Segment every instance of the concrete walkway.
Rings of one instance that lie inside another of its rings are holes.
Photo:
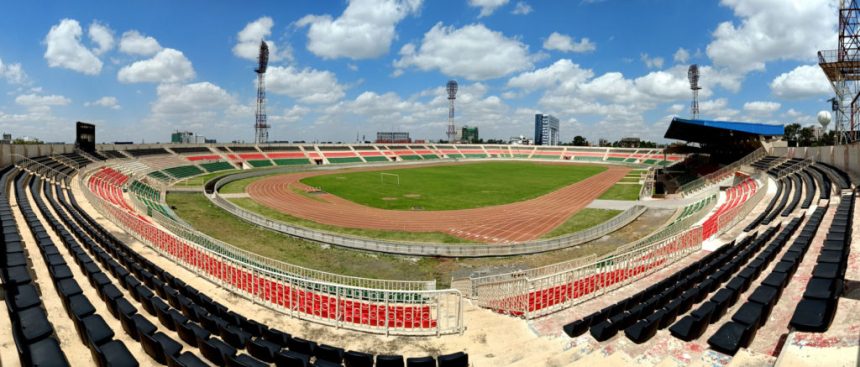
[[[625,210],[636,205],[641,205],[649,208],[670,209],[677,209],[698,201],[705,197],[703,196],[696,196],[696,197],[673,199],[661,199],[639,200],[634,201],[630,200],[608,200],[598,199],[591,202],[586,208],[602,209]]]

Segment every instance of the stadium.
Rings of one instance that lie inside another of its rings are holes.
[[[446,86],[450,103],[448,140],[439,142],[269,143],[263,80],[270,50],[264,41],[259,47],[256,143],[193,143],[113,144],[96,142],[97,124],[76,122],[75,144],[0,144],[0,218],[3,224],[0,287],[0,366],[405,366],[409,367],[562,366],[852,366],[860,355],[860,211],[855,209],[860,181],[860,149],[853,102],[850,115],[837,112],[838,123],[849,121],[832,145],[789,146],[786,125],[699,119],[696,98],[693,118],[672,117],[662,136],[677,143],[661,148],[460,143],[453,128],[455,81]],[[857,60],[843,54],[835,61],[820,53],[820,65],[836,84],[856,79]]]

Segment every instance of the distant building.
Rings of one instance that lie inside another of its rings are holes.
[[[196,135],[192,132],[188,131],[177,131],[171,134],[171,143],[180,144],[195,144],[210,143],[210,141],[214,144],[215,140],[209,140],[202,136]]]
[[[522,135],[521,135],[517,137],[511,137],[509,140],[509,144],[512,145],[533,145],[534,142],[528,138]]]
[[[2,136],[2,140],[0,140],[0,144],[11,144],[12,142],[12,135],[7,133],[3,133]]]
[[[600,147],[607,147],[611,146],[611,142],[604,138],[599,138],[598,145]]]
[[[559,120],[555,117],[551,115],[541,114],[535,114],[535,136],[534,141],[535,145],[550,145],[554,146],[559,144]]]
[[[409,132],[377,132],[377,138],[375,143],[410,143],[412,142],[409,136]]]
[[[459,141],[463,143],[477,143],[479,140],[479,132],[478,127],[463,126],[461,130],[461,136]]]
[[[620,147],[630,148],[634,148],[639,147],[639,146],[641,142],[640,138],[636,137],[625,137],[620,139]]]

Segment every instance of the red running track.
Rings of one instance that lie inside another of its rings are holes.
[[[246,188],[252,199],[266,206],[294,216],[325,224],[343,227],[395,231],[428,232],[443,232],[465,239],[491,243],[505,243],[526,241],[536,239],[564,222],[574,213],[585,207],[627,174],[629,168],[610,165],[606,171],[537,198],[509,204],[481,208],[441,211],[407,211],[379,209],[361,205],[328,193],[316,194],[313,199],[295,192],[293,188],[309,191],[309,187],[299,182],[303,178],[332,173],[318,171],[279,175],[255,181]],[[349,172],[375,170],[380,168],[345,169],[338,172]],[[385,169],[406,169],[415,167],[398,167]]]

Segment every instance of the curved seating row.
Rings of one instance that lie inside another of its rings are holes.
[[[738,248],[745,247],[757,237],[755,233],[738,242],[737,247],[732,243],[722,246],[716,250],[672,275],[636,294],[564,326],[563,330],[572,338],[590,330],[592,336],[599,341],[605,340],[615,335],[618,331],[627,329],[640,321],[651,319],[648,323],[649,332],[635,335],[631,332],[632,339],[645,341],[656,332],[656,324],[665,327],[672,323],[679,309],[683,308],[681,304],[669,304],[696,287],[708,275],[717,270],[713,262]]]
[[[764,221],[773,210],[777,203],[779,201],[784,190],[785,185],[784,180],[777,180],[777,190],[775,194],[762,213],[761,213],[748,224],[744,229],[745,232],[749,232],[756,228],[760,224]]]
[[[721,288],[719,282],[715,282],[710,291],[723,291],[719,295],[715,294],[710,300],[699,305],[696,309],[673,325],[670,329],[672,335],[685,341],[689,341],[699,338],[704,332],[708,325],[716,322],[724,315],[729,307],[734,304],[740,294],[746,291],[753,282],[759,277],[761,273],[775,257],[781,248],[796,230],[803,218],[793,218],[772,241],[759,241],[757,245],[739,252],[737,257],[731,261],[732,268],[738,274],[721,280],[727,284]],[[781,278],[782,282],[780,289],[784,286],[785,278]],[[752,259],[756,252],[760,252],[756,258]],[[772,307],[774,299],[770,299]],[[770,228],[775,230],[779,226]],[[740,266],[745,266],[741,271]],[[767,247],[763,245],[770,243]]]
[[[94,225],[92,218],[80,210],[70,192],[69,201],[59,200],[71,214],[67,224],[85,245],[100,255],[97,259],[117,275],[119,282],[147,313],[157,315],[160,323],[169,330],[176,329],[180,339],[200,350],[199,354],[211,362],[223,362],[229,365],[252,365],[273,358],[277,365],[304,365],[309,362],[319,366],[338,366],[344,362],[356,366],[371,366],[373,359],[370,355],[315,343],[276,330],[234,312],[171,275],[136,253],[105,230]],[[172,333],[166,332],[148,333],[154,330],[140,317],[134,317],[137,310],[126,301],[117,300],[108,305],[111,310],[116,309],[128,334],[141,338],[145,351],[158,360],[164,360],[172,364],[183,365],[180,360],[193,361],[197,356],[194,352],[179,353]],[[467,366],[468,356],[462,352],[438,357],[439,366]],[[377,356],[377,365],[384,366],[402,364],[403,358],[399,356]],[[430,357],[405,359],[408,366],[436,365],[437,359]],[[62,190],[56,188],[57,194],[62,199]]]
[[[851,245],[852,225],[855,197],[855,193],[851,192],[842,195],[832,222],[825,239],[810,280],[802,299],[797,306],[790,323],[793,328],[800,331],[823,332],[829,328],[837,309],[838,299],[842,292],[846,268]]]
[[[822,171],[818,168],[813,165],[809,167],[809,171],[814,177],[818,183],[819,191],[819,199],[826,200],[830,198],[832,185],[831,181],[827,175]]]
[[[22,173],[16,181],[16,198],[27,223],[37,241],[37,245],[43,251],[50,274],[69,317],[73,322],[81,341],[90,349],[93,359],[100,366],[137,366],[138,362],[122,341],[114,339],[115,334],[82,291],[79,283],[74,279],[71,269],[63,256],[57,250],[46,229],[33,211],[24,190],[25,183],[30,177]],[[66,247],[71,251],[77,244],[72,238],[70,233],[49,213],[38,195],[39,179],[30,180],[30,189],[33,194],[37,207]],[[92,260],[85,256],[78,264],[90,283],[98,292],[101,298],[105,299],[115,292],[115,288],[110,288],[110,281],[100,269],[90,266]]]
[[[2,224],[3,235],[2,242],[3,250],[0,254],[0,275],[6,306],[12,326],[11,335],[17,348],[20,365],[69,366],[68,360],[62,349],[42,302],[41,292],[35,281],[28,252],[22,241],[22,237],[14,217],[7,193],[10,179],[19,173],[12,165],[4,169],[0,182],[2,186],[0,193],[0,220]],[[57,249],[46,243],[38,243],[41,254],[53,254]],[[22,212],[28,213],[33,210],[22,208]]]
[[[785,208],[788,202],[788,199],[791,194],[793,187],[792,182],[789,178],[784,178],[780,181],[782,181],[784,189],[778,203],[764,218],[761,223],[765,225],[768,225],[773,222],[774,218],[775,220]]]
[[[815,196],[816,187],[815,182],[812,178],[811,175],[807,169],[803,169],[800,175],[803,181],[804,186],[806,189],[806,194],[803,201],[801,205],[801,209],[807,209],[811,206]]]
[[[792,174],[790,177],[794,187],[792,199],[791,200],[781,213],[781,217],[786,217],[792,213],[797,206],[800,201],[802,189],[802,182],[798,174]]]
[[[742,347],[746,347],[752,342],[758,329],[766,323],[769,315],[781,296],[784,289],[793,279],[794,274],[805,255],[827,209],[826,207],[818,207],[811,215],[798,236],[769,273],[765,275],[761,283],[750,295],[747,300],[733,315],[730,321],[725,322],[708,340],[708,344],[715,350],[726,354],[733,355]],[[784,231],[763,251],[752,261],[748,267],[754,265],[758,262],[762,263],[761,270],[765,269],[786,244],[788,239],[802,220],[802,216],[791,220]],[[747,273],[752,275],[750,282],[760,276],[751,271]],[[742,290],[733,290],[737,292],[733,296],[736,301]]]

